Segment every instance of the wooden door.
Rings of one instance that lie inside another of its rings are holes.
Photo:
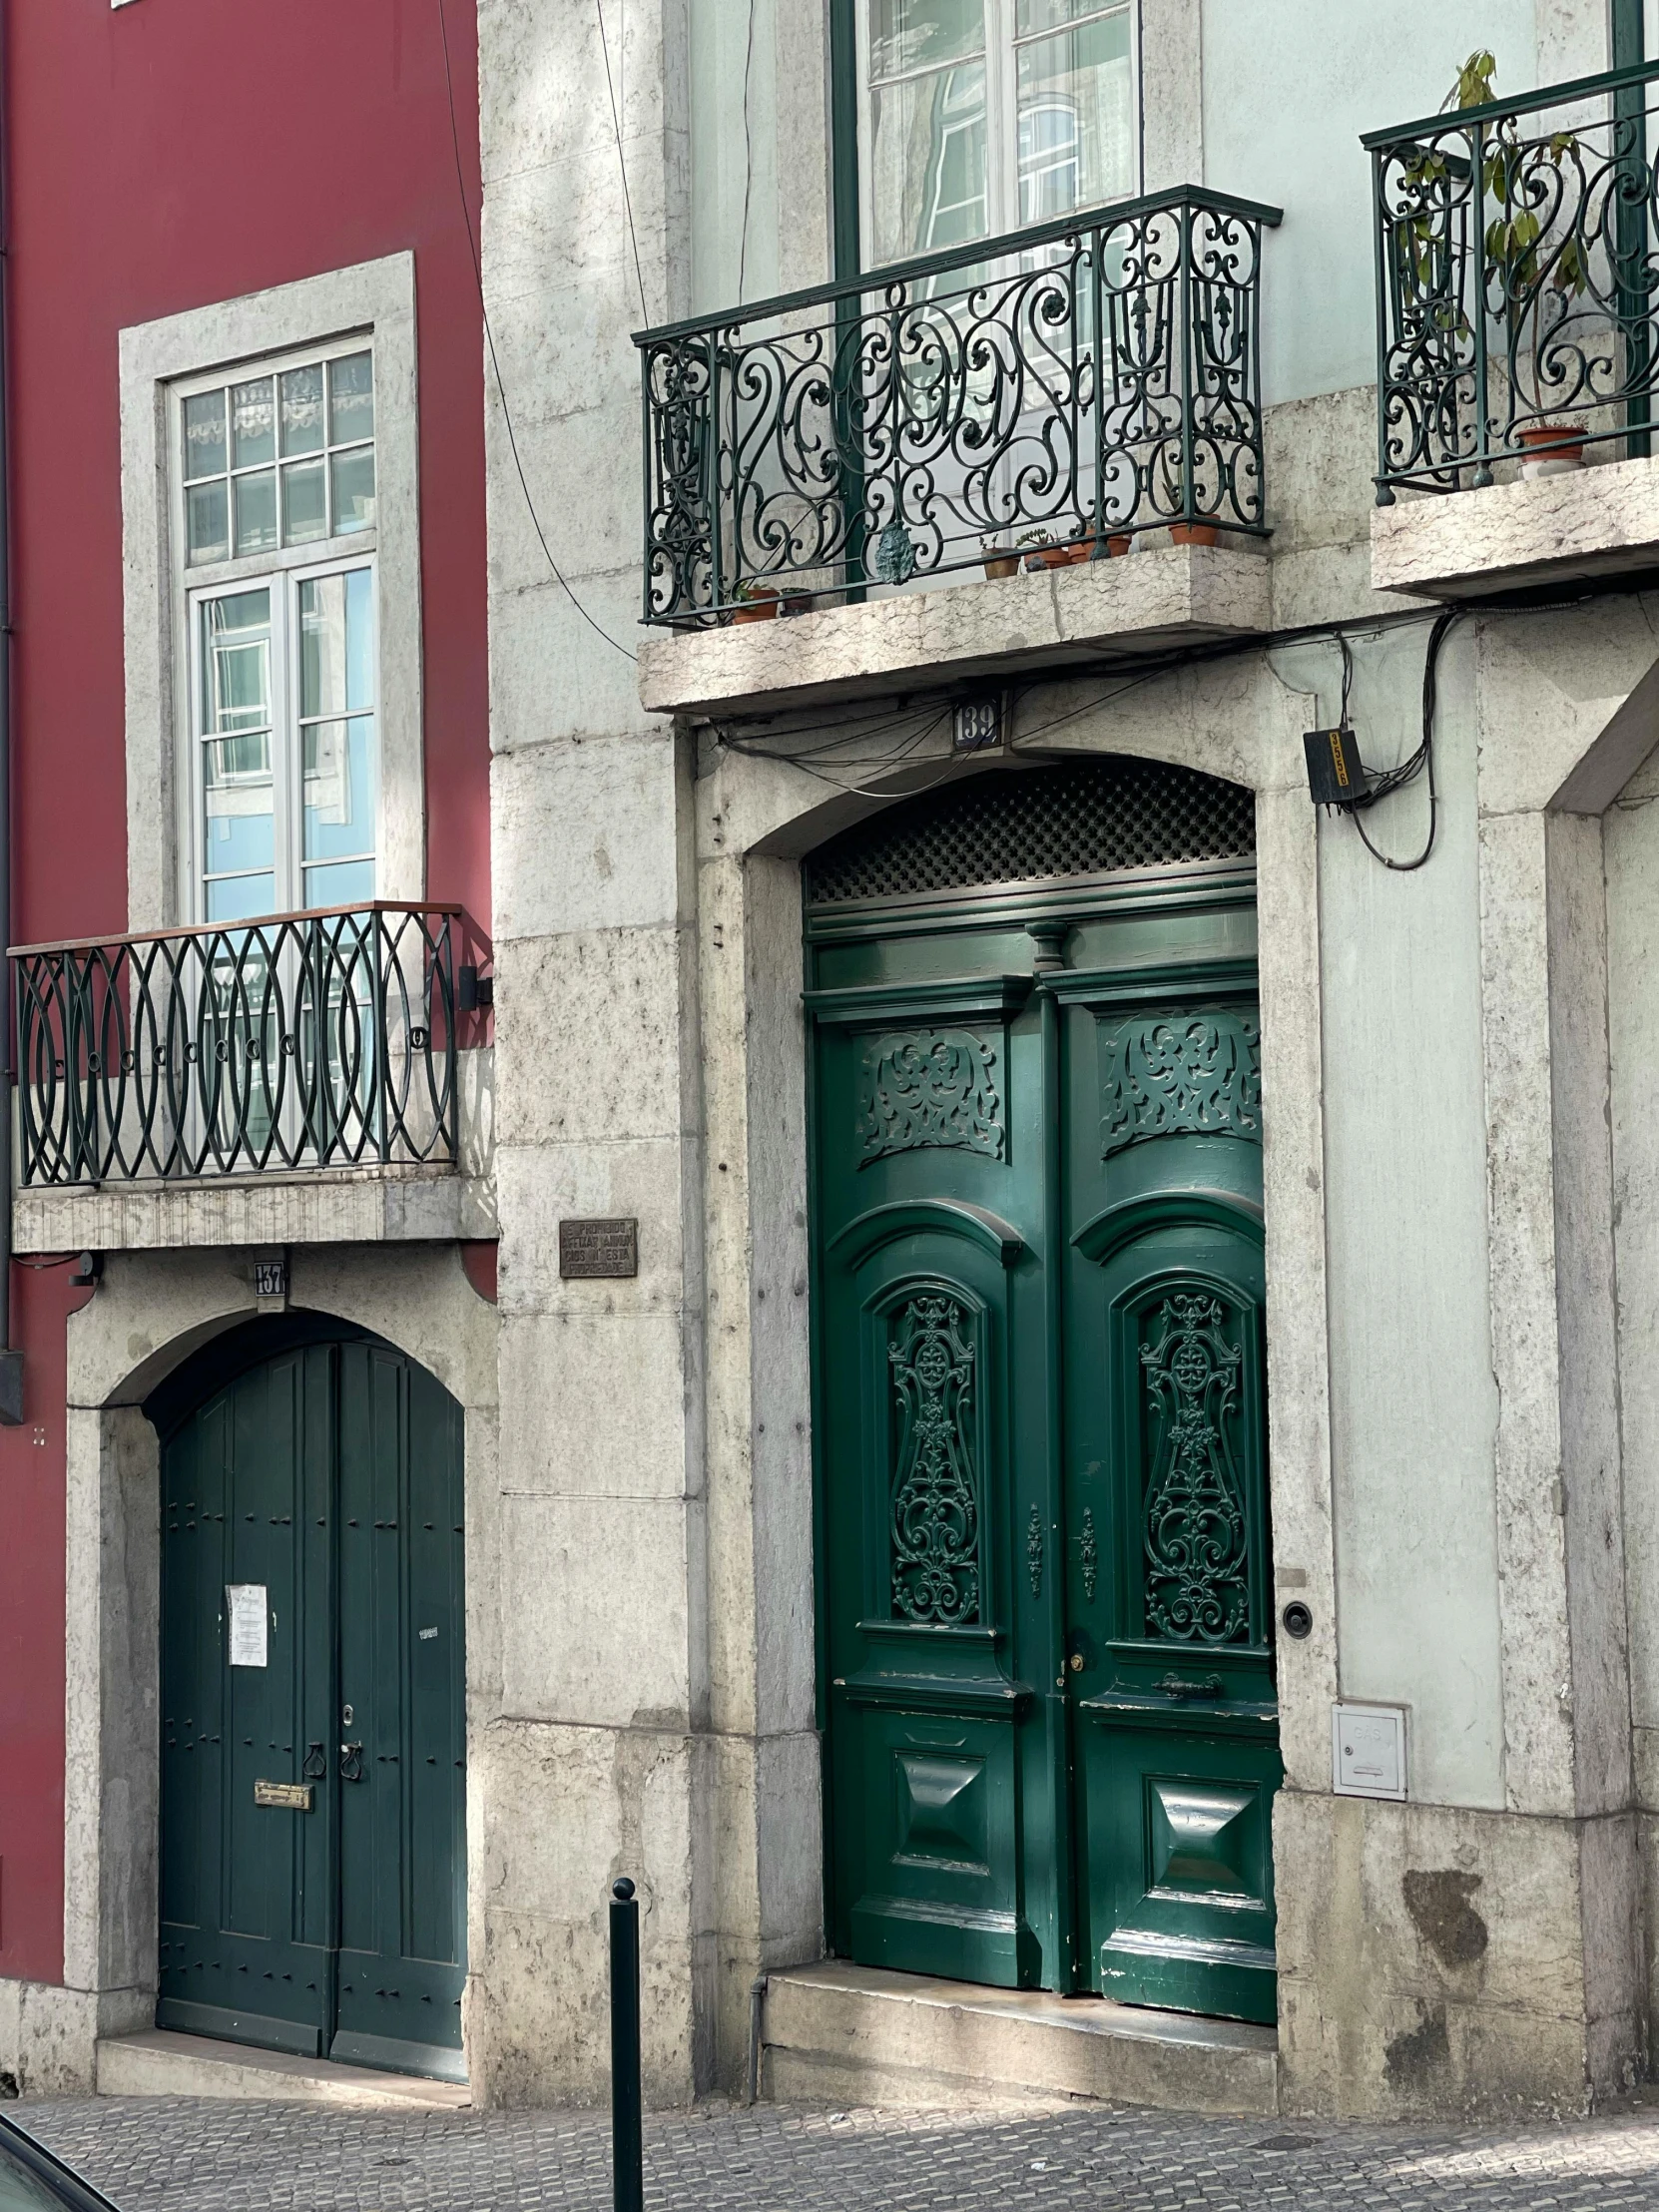
[[[430,1376],[387,1346],[339,1333],[306,1344],[288,1323],[241,1333],[160,1390],[149,1406],[163,1432],[162,1913],[158,2024],[272,2047],[412,2071],[458,2074],[465,1924],[462,1457],[460,1410]]]

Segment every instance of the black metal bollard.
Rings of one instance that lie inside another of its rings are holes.
[[[633,1881],[625,1877],[615,1880],[609,1910],[610,1932],[613,2178],[614,2212],[643,2212],[643,2168],[639,1952],[639,1910]]]

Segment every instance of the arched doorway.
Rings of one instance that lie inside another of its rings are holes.
[[[821,847],[805,870],[812,1053],[815,1422],[831,1948],[860,1962],[1005,1985],[1096,1991],[1127,2001],[1267,2020],[1276,2015],[1271,1808],[1281,1773],[1272,1643],[1253,802],[1249,791],[1172,766],[1103,757],[1052,768],[989,774],[895,808]]]
[[[465,1773],[462,1410],[429,1373],[377,1338],[318,1316],[292,1315],[240,1327],[193,1357],[145,1401],[161,1440],[163,1584],[159,2026],[393,2069],[461,2077],[460,1997],[465,1968]]]

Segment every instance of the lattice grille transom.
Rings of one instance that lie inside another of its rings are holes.
[[[810,856],[807,871],[808,901],[822,904],[1251,855],[1255,852],[1254,800],[1250,790],[1172,765],[1106,756],[1041,770],[995,773],[899,805],[837,835]]]

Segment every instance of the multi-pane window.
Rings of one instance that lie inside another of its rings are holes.
[[[187,562],[194,567],[371,529],[375,518],[372,357],[362,350],[343,357],[250,378],[188,396],[182,403]]]
[[[212,922],[358,903],[375,896],[379,802],[372,357],[359,348],[180,394],[180,483],[187,611],[191,745],[187,750],[194,918]]]
[[[860,176],[865,263],[872,268],[1040,223],[1132,194],[1139,170],[1133,0],[860,0]]]

